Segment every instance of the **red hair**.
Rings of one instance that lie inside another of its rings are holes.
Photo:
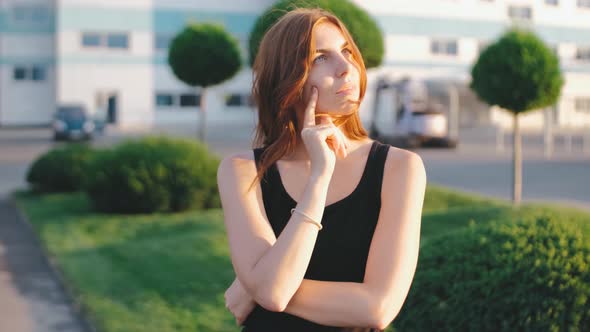
[[[259,119],[255,134],[254,147],[264,147],[265,149],[261,156],[260,165],[255,181],[260,180],[267,169],[284,155],[293,151],[297,145],[298,134],[301,130],[297,121],[296,106],[302,100],[304,84],[307,80],[314,56],[313,45],[313,30],[319,23],[328,22],[338,27],[343,36],[347,40],[352,51],[352,57],[360,73],[359,91],[359,100],[355,112],[333,119],[334,124],[341,127],[342,133],[352,140],[367,138],[368,134],[363,127],[357,110],[365,94],[367,79],[365,66],[361,54],[344,24],[334,15],[324,10],[299,8],[289,12],[279,19],[264,35],[253,65],[254,80],[252,90],[252,95],[257,106]]]

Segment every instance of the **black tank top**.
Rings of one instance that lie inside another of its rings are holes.
[[[322,222],[323,229],[319,233],[304,278],[325,281],[350,282],[363,282],[370,245],[379,214],[381,203],[381,189],[385,162],[390,145],[373,140],[360,182],[350,195],[325,207]],[[337,327],[321,325],[287,313],[269,311],[257,304],[245,321],[242,332],[296,331],[300,332],[339,331],[372,332],[381,330],[368,328]],[[296,206],[296,202],[287,192],[282,183],[276,162],[266,171],[260,184],[264,206],[268,219],[277,238],[286,225],[291,215],[290,210]],[[264,148],[253,149],[257,167],[259,167],[260,158]]]

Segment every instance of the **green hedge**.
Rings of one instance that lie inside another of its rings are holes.
[[[73,192],[82,190],[93,155],[93,150],[85,144],[68,144],[64,147],[58,148],[49,151],[42,155],[33,162],[27,171],[26,180],[33,191],[46,193],[51,192]]]
[[[92,176],[87,185],[86,190],[96,209],[103,212],[133,213],[173,212],[191,209],[221,207],[216,184],[216,173],[219,160],[209,153],[205,145],[192,141],[159,137],[149,137],[138,140],[124,142],[112,149],[99,152],[92,165],[91,172]]]
[[[416,275],[405,303],[393,325],[397,331],[590,331],[590,245],[580,232],[563,219],[545,216],[512,223],[495,222],[484,226],[477,226],[473,223],[466,230],[439,237],[428,242],[421,249]]]
[[[249,63],[252,65],[258,51],[259,45],[266,31],[280,18],[289,11],[298,8],[321,8],[332,13],[342,21],[352,36],[362,55],[366,68],[371,68],[379,66],[383,60],[384,52],[384,45],[383,36],[379,26],[365,10],[348,0],[282,0],[275,3],[262,14],[256,22],[250,34],[249,45]]]

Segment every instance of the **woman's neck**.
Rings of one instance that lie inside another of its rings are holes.
[[[305,161],[309,162],[310,160],[307,150],[303,142],[299,136],[296,142],[298,142],[293,152],[284,155],[281,159],[285,160],[294,161]],[[355,155],[355,151],[365,144],[371,140],[369,138],[365,138],[358,140],[352,140],[344,135],[348,146],[347,153],[347,157],[343,159],[348,159],[351,155],[353,156]]]

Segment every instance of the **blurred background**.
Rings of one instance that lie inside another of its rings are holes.
[[[13,194],[28,189],[27,176],[33,162],[46,153],[75,141],[85,141],[95,148],[110,148],[131,138],[160,135],[202,142],[218,159],[251,148],[258,114],[251,98],[250,39],[257,20],[276,1],[268,0],[235,1],[163,0],[0,0],[0,199],[11,203]],[[558,204],[590,211],[590,0],[353,0],[353,4],[365,11],[381,32],[382,59],[368,69],[368,87],[359,115],[372,138],[417,152],[425,162],[429,185],[436,185],[494,200],[512,200],[514,123],[511,111],[482,101],[471,87],[472,69],[481,54],[509,28],[517,25],[534,32],[558,60],[564,82],[556,102],[519,115],[522,140],[522,200],[527,203]],[[36,271],[40,263],[31,260],[33,253],[13,251],[11,259],[6,248],[31,240],[25,236],[20,241],[12,223],[19,218],[9,206],[0,206],[0,273],[0,327],[0,331],[76,331],[75,318],[66,318],[71,306],[58,283],[49,282],[32,301],[26,294],[31,284],[13,286],[19,260],[24,271]],[[190,23],[213,23],[224,28],[237,45],[243,65],[225,81],[206,87],[206,112],[204,111],[205,88],[186,83],[175,75],[168,58],[175,37]],[[27,210],[34,226],[52,218],[51,206],[87,206],[86,200],[76,197],[52,197],[41,209],[22,197],[21,209]],[[46,234],[70,234],[60,227],[44,233],[38,227],[45,248],[61,259],[86,259],[60,256],[71,243]],[[84,283],[72,271],[88,268],[63,264],[61,268],[76,287]],[[232,324],[226,313],[202,307],[201,314],[224,315],[224,329]],[[101,310],[102,300],[85,299],[94,314]],[[129,330],[129,326],[119,328],[98,318],[103,330]],[[224,261],[225,282],[231,279],[228,260]],[[29,309],[35,312],[33,322],[26,318]],[[213,297],[220,302],[219,284]],[[61,299],[47,305],[46,299],[52,297]],[[159,330],[183,330],[172,325]],[[145,330],[139,324],[130,330]],[[143,246],[138,252],[153,250]]]

